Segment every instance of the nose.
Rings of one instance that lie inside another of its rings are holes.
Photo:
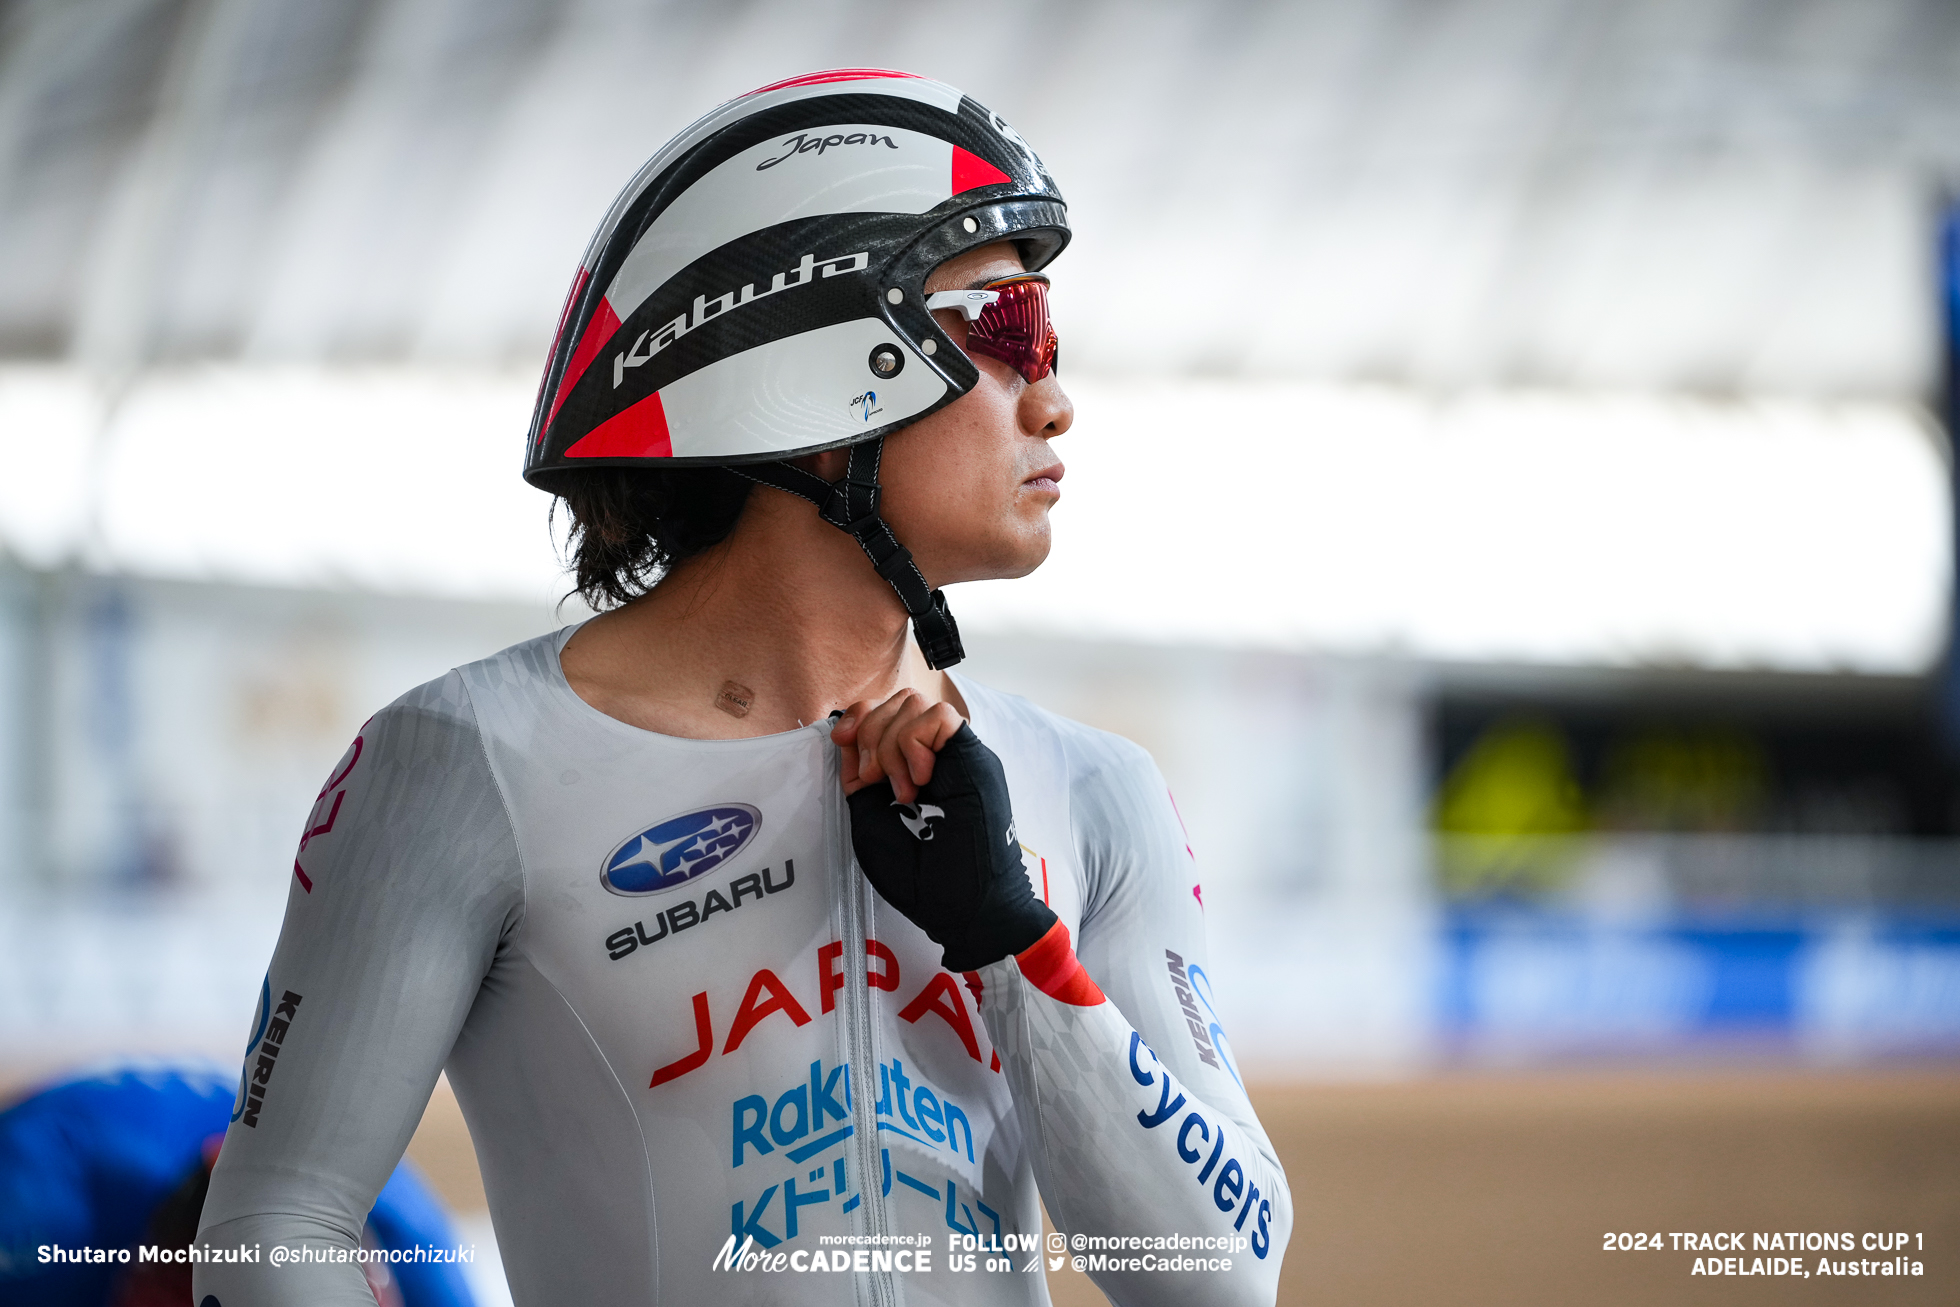
[[[1052,439],[1067,432],[1073,424],[1074,410],[1072,402],[1062,387],[1057,373],[1051,370],[1049,374],[1033,385],[1025,387],[1020,397],[1018,417],[1023,430],[1044,439]]]

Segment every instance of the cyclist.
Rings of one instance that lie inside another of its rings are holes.
[[[1044,559],[1063,470],[1050,445],[1070,427],[1043,271],[1070,237],[1063,197],[1037,156],[1002,119],[948,85],[907,74],[849,68],[791,78],[720,106],[664,147],[627,186],[588,246],[563,312],[533,417],[525,474],[568,510],[577,582],[600,616],[449,673],[376,714],[334,770],[307,821],[232,1126],[205,1205],[204,1239],[345,1247],[445,1064],[471,1129],[516,1302],[1043,1302],[1040,1201],[1063,1231],[1102,1248],[1087,1269],[1122,1303],[1272,1302],[1292,1212],[1283,1173],[1249,1104],[1211,1003],[1196,874],[1162,778],[1142,750],[949,672],[963,652],[942,586],[1028,573]],[[196,1282],[218,1305],[355,1302],[360,1285],[338,1267],[208,1267]]]

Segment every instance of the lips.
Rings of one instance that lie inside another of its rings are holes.
[[[1033,474],[1023,482],[1023,487],[1059,492],[1059,483],[1065,473],[1064,465],[1058,462]]]

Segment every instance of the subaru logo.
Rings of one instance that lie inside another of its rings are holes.
[[[628,838],[608,858],[600,880],[606,889],[616,894],[630,896],[651,894],[675,888],[729,862],[752,838],[760,825],[761,813],[748,805],[728,804],[669,818]]]

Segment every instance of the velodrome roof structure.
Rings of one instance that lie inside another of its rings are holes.
[[[1069,262],[1071,362],[1099,370],[1362,379],[1445,386],[1484,383],[1918,397],[1931,379],[1928,230],[1937,187],[1960,179],[1960,11],[1944,0],[1498,0],[1192,4],[1081,3],[703,5],[551,0],[16,0],[0,34],[0,351],[33,356],[532,363],[540,355],[578,250],[619,185],[662,141],[708,106],[779,76],[837,63],[906,66],[952,81],[1009,117],[1050,157],[1083,237]]]
[[[1235,485],[1244,518],[1285,518],[1284,486],[1367,474],[1325,505],[1313,552],[1280,526],[1258,541],[1295,579],[1260,619],[1207,617],[1207,637],[1459,655],[1916,669],[1943,639],[1949,560],[1942,452],[1924,406],[1938,380],[1932,234],[1943,189],[1960,182],[1960,8],[1943,0],[1382,0],[1366,3],[638,4],[605,0],[18,0],[0,9],[0,454],[43,479],[0,494],[0,542],[34,566],[58,560],[264,579],[532,594],[551,562],[429,561],[439,535],[399,531],[395,555],[354,558],[327,528],[251,549],[219,527],[253,456],[299,474],[332,461],[319,415],[353,414],[343,453],[424,440],[423,463],[487,487],[515,465],[524,407],[577,255],[617,188],[659,144],[708,106],[778,77],[835,64],[908,67],[962,86],[1036,142],[1068,194],[1078,239],[1054,272],[1069,373],[1106,402],[1078,430],[1084,472],[1129,446]],[[172,535],[141,509],[175,449],[220,427],[230,471],[184,476]],[[1085,477],[1076,500],[1084,537],[1149,531],[1149,486],[1101,508]],[[1055,623],[1167,639],[1191,631],[1057,600]],[[1566,595],[1597,588],[1603,614],[1541,637],[1548,567]],[[1736,586],[1837,617],[1741,619],[1747,605],[1706,582],[1711,568]],[[1671,469],[1633,496],[1619,469],[1663,456]],[[1289,479],[1231,475],[1264,451],[1284,454]],[[535,506],[515,484],[474,511],[528,515]],[[1073,576],[1066,534],[1051,575]],[[362,466],[322,474],[357,486]]]

